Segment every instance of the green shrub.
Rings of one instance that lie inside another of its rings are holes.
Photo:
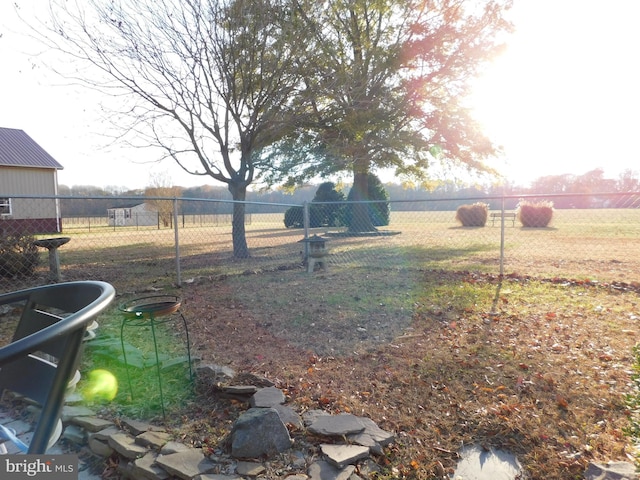
[[[476,203],[469,205],[461,205],[456,212],[456,218],[464,227],[485,227],[488,216],[489,205],[482,203]]]
[[[517,211],[517,216],[523,227],[536,228],[543,228],[548,226],[552,219],[553,215],[553,202],[547,201],[531,202],[533,201],[522,201],[518,204]]]
[[[304,224],[304,211],[303,207],[297,206],[293,206],[286,210],[285,213],[284,223],[286,228],[303,228]],[[324,205],[309,205],[310,224],[308,225],[312,228],[315,228],[328,225],[325,221],[325,214],[323,209]]]
[[[9,278],[19,276],[26,276],[33,275],[40,259],[38,249],[33,243],[36,239],[31,235],[7,235],[0,237],[0,276]]]
[[[286,210],[284,218],[284,224],[286,228],[303,228],[303,207],[297,206],[293,206]]]
[[[376,175],[370,173],[368,176],[368,200],[377,202],[368,204],[368,210],[371,221],[374,226],[385,226],[389,225],[390,219],[390,211],[389,196],[382,183]],[[344,212],[344,220],[341,222],[345,225],[351,225],[351,221],[353,216],[353,204],[348,204]],[[349,193],[347,199],[349,201],[353,201],[353,197],[355,193],[353,187]]]
[[[329,203],[313,204],[313,202],[342,202],[346,199],[341,191],[336,190],[336,185],[332,182],[324,182],[318,188],[310,206],[310,222],[314,227],[325,226],[341,226],[343,219],[343,215],[344,205],[339,203]]]
[[[324,182],[319,186],[309,207],[309,227],[314,228],[325,226],[340,226],[343,214],[344,205],[336,203],[327,204],[323,203],[319,204],[315,204],[312,202],[339,202],[344,201],[344,197],[343,193],[336,190],[336,185],[332,182]],[[284,223],[286,228],[302,228],[304,225],[303,207],[297,206],[292,206],[285,213]]]

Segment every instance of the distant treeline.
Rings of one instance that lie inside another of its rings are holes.
[[[601,168],[579,175],[562,175],[541,177],[533,181],[530,187],[520,187],[513,184],[476,186],[463,186],[455,182],[443,182],[430,190],[421,187],[407,188],[395,183],[384,184],[392,204],[392,210],[399,211],[437,210],[452,211],[471,198],[480,201],[484,198],[506,195],[559,194],[619,193],[640,191],[640,179],[635,171],[626,171],[617,179],[606,179]],[[131,207],[145,201],[145,192],[141,190],[125,191],[89,186],[75,186],[71,188],[63,185],[59,187],[59,194],[63,196],[80,197],[76,199],[62,199],[61,204],[63,216],[106,216],[109,208]],[[227,214],[232,212],[231,196],[225,186],[205,185],[180,189],[182,198],[195,200],[180,202],[180,214]],[[308,185],[291,192],[279,189],[247,193],[247,202],[262,202],[270,205],[247,204],[246,213],[283,213],[289,205],[298,205],[312,200],[319,185]],[[556,208],[601,208],[613,205],[604,198],[596,198],[585,196],[567,196],[552,199]],[[517,206],[518,198],[506,200],[505,208],[512,210]],[[492,209],[500,209],[500,201],[486,200]],[[344,194],[348,194],[349,186],[345,186]]]

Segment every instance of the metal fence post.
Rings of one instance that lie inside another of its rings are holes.
[[[310,219],[309,212],[309,203],[305,200],[303,203],[303,216],[304,238],[305,240],[309,238]],[[308,261],[309,251],[309,246],[308,242],[304,242],[304,252],[303,259],[305,265]]]
[[[502,277],[504,273],[504,258],[505,236],[505,198],[503,193],[501,200],[501,229],[500,236],[501,234],[500,241],[500,266],[499,264],[500,276]]]
[[[181,277],[180,256],[178,224],[178,215],[177,211],[178,203],[178,199],[174,197],[173,202],[173,223],[174,229],[175,247],[176,269],[176,283],[179,288],[181,285]]]

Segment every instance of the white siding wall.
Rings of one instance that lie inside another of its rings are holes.
[[[0,197],[12,197],[12,195],[40,195],[51,196],[56,194],[56,172],[52,169],[7,167],[0,167]],[[12,199],[12,217],[18,219],[41,218],[57,218],[56,202],[54,199]]]

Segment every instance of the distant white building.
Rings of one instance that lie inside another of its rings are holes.
[[[136,205],[108,208],[109,226],[151,226],[158,225],[159,220],[158,215],[158,211],[152,206],[147,203],[136,204]]]

